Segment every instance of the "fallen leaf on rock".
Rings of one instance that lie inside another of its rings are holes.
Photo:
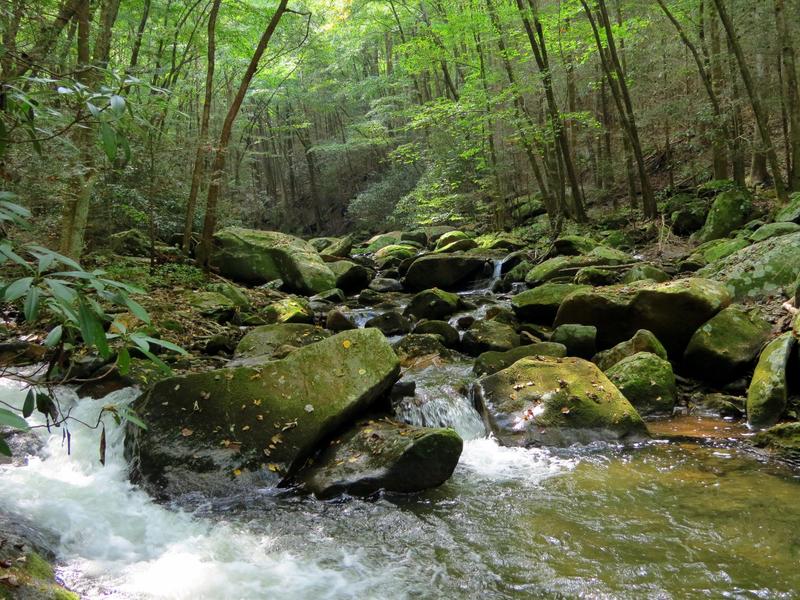
[[[193,430],[192,430],[188,428],[182,428],[180,434],[184,437],[188,437],[192,435],[193,435]]]

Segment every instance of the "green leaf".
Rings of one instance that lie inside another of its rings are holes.
[[[49,347],[53,347],[57,345],[61,340],[63,333],[63,325],[58,325],[51,330],[48,334],[44,342],[45,346]]]
[[[35,321],[39,311],[41,294],[40,288],[36,286],[32,286],[29,290],[24,303],[23,310],[26,322],[31,323]]]
[[[78,309],[78,321],[82,336],[87,345],[96,347],[103,358],[108,358],[111,354],[102,324],[85,299],[81,299]]]
[[[149,352],[150,347],[148,341],[148,337],[141,333],[137,333],[131,334],[130,339],[138,348],[144,352]]]
[[[125,296],[124,301],[127,306],[136,317],[137,318],[145,323],[149,324],[151,323],[151,319],[147,311],[137,302],[129,297]]]
[[[124,347],[119,350],[116,363],[120,374],[123,375],[127,375],[129,372],[131,363],[131,359],[130,354],[127,348]]]
[[[115,116],[120,117],[124,115],[125,109],[125,102],[124,98],[118,95],[112,95],[110,98],[110,107]]]
[[[140,348],[143,354],[160,369],[163,373],[168,375],[172,373],[172,371],[170,367],[150,351],[146,350]]]
[[[40,253],[50,255],[59,262],[69,267],[78,271],[82,271],[82,268],[78,262],[66,256],[42,246],[38,245],[28,245],[27,247],[31,250]]]
[[[12,454],[11,450],[3,438],[0,438],[0,455],[4,455],[8,457],[12,457]]]
[[[15,429],[24,430],[28,430],[28,423],[20,416],[4,408],[0,407],[0,425],[4,425]]]
[[[188,353],[185,349],[170,342],[147,336],[145,338],[148,343],[154,344],[173,351],[182,355],[188,355]]]
[[[146,424],[138,415],[134,410],[126,406],[120,408],[118,412],[128,421],[132,423],[142,429],[147,430],[148,428]]]
[[[30,417],[33,412],[35,407],[36,393],[35,388],[31,387],[28,391],[24,402],[23,409],[23,417],[27,418]]]
[[[100,133],[103,149],[110,162],[114,162],[116,158],[117,148],[117,139],[116,134],[112,127],[105,123],[102,123],[100,127]]]
[[[31,287],[33,281],[33,277],[23,277],[25,278],[18,279],[11,283],[5,290],[4,294],[6,302],[13,302],[26,294]]]
[[[77,298],[77,292],[59,280],[48,278],[44,278],[44,282],[50,289],[54,297],[70,305]]]
[[[0,244],[0,254],[2,254],[16,263],[30,271],[32,267],[26,261],[14,252],[8,244]]]

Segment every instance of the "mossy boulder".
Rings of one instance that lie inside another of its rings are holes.
[[[608,348],[630,338],[640,329],[648,329],[661,341],[671,357],[680,358],[694,332],[718,312],[730,304],[731,298],[725,286],[718,282],[699,278],[688,278],[661,283],[639,282],[629,285],[612,286],[573,293],[564,300],[556,316],[555,324],[575,323],[596,326],[598,331],[598,348]]]
[[[485,352],[492,351],[504,352],[520,345],[520,337],[514,327],[496,320],[477,320],[463,334],[461,344],[463,351],[472,356],[477,356]]]
[[[621,282],[627,284],[635,282],[648,280],[660,283],[671,280],[671,276],[661,269],[650,264],[644,263],[635,266],[628,270],[622,278]]]
[[[502,445],[515,446],[551,445],[560,446],[598,441],[638,440],[647,437],[647,428],[636,410],[607,377],[593,364],[578,358],[529,357],[521,359],[508,368],[481,378],[475,386],[481,410],[490,429]]]
[[[298,297],[288,297],[272,303],[262,309],[261,314],[268,324],[283,323],[313,323],[314,318],[314,314],[309,304],[305,299]]]
[[[761,226],[747,237],[751,242],[759,242],[774,237],[790,234],[800,231],[800,224],[792,222],[778,222],[774,223],[769,223]]]
[[[593,250],[598,246],[598,242],[588,237],[577,235],[566,235],[560,237],[553,242],[553,255],[567,255],[571,256],[587,254]]]
[[[444,233],[436,239],[436,250],[440,249],[453,243],[462,240],[470,240],[471,238],[465,233],[459,230],[453,230]]]
[[[796,465],[800,464],[800,423],[796,422],[779,424],[757,433],[752,440],[753,444],[757,447],[766,449],[778,458],[788,461]]]
[[[565,345],[568,356],[576,356],[587,359],[591,358],[596,352],[596,348],[597,328],[592,325],[570,324],[562,324],[555,328],[550,338],[550,341]]]
[[[750,384],[747,395],[747,414],[748,422],[752,427],[759,428],[769,427],[779,420],[786,408],[788,400],[787,366],[796,341],[791,332],[786,332],[767,345],[761,354]]]
[[[327,329],[338,332],[350,330],[358,328],[355,322],[349,315],[339,308],[333,308],[327,313],[326,318],[325,325]]]
[[[473,364],[473,371],[478,375],[492,374],[509,367],[522,358],[540,356],[561,357],[565,357],[567,353],[567,349],[563,344],[551,342],[538,342],[528,345],[522,346],[503,352],[491,351],[480,354]]]
[[[460,335],[458,331],[446,321],[438,320],[431,320],[423,319],[414,324],[413,333],[418,334],[430,334],[439,336],[446,347],[451,348],[455,348],[460,343]]]
[[[423,248],[427,246],[428,242],[428,237],[427,233],[423,230],[414,230],[412,231],[406,231],[401,233],[400,238],[400,242],[413,242],[420,245]]]
[[[381,262],[389,258],[396,258],[401,260],[413,257],[418,253],[418,249],[409,245],[401,244],[393,244],[384,247],[375,252],[374,258],[377,262]]]
[[[406,315],[411,315],[419,319],[440,319],[456,312],[460,306],[460,299],[458,295],[436,288],[433,288],[417,293],[411,300],[405,310]]]
[[[321,341],[331,336],[330,332],[314,325],[295,323],[282,323],[257,327],[248,332],[240,341],[236,347],[233,358],[273,357],[280,348],[287,346],[298,348]]]
[[[736,188],[718,194],[714,200],[702,229],[695,234],[696,239],[701,242],[727,237],[730,233],[739,228],[749,221],[753,208],[751,195],[747,190]]]
[[[203,316],[222,322],[230,320],[239,307],[231,298],[218,292],[201,290],[197,291],[185,290],[182,295],[183,301],[190,307],[193,312],[196,312]]]
[[[669,212],[671,224],[671,231],[675,234],[681,236],[685,236],[693,233],[701,229],[705,223],[709,210],[707,203],[703,201],[694,201],[676,210]]]
[[[450,290],[475,279],[483,273],[486,260],[479,256],[457,253],[432,254],[419,257],[410,265],[404,280],[405,286],[412,290],[422,290],[435,287]]]
[[[456,240],[444,245],[438,245],[434,253],[441,253],[464,252],[478,248],[478,244],[472,239],[467,238]]]
[[[475,241],[478,247],[484,250],[505,250],[511,252],[523,248],[527,245],[525,241],[505,232],[493,232],[484,234],[476,238]]]
[[[372,290],[379,293],[385,293],[402,291],[403,287],[402,283],[396,279],[385,277],[377,277],[370,282],[368,289]]]
[[[565,298],[574,292],[590,290],[590,286],[584,286],[571,283],[546,283],[535,288],[523,292],[512,297],[511,305],[517,317],[522,321],[544,324],[552,324],[559,307]]]
[[[667,352],[661,343],[652,332],[644,329],[640,329],[628,340],[622,342],[609,349],[599,352],[592,357],[592,361],[604,372],[620,361],[635,354],[642,352],[652,353],[662,359],[667,360]]]
[[[336,277],[317,252],[308,242],[287,234],[269,231],[260,231],[235,227],[228,227],[214,234],[215,247],[212,257],[212,264],[218,268],[223,275],[237,281],[255,284],[266,283],[280,278],[292,292],[311,295],[335,287]]]
[[[684,355],[684,363],[688,371],[697,377],[712,382],[723,383],[729,381],[739,375],[754,361],[769,335],[771,328],[770,324],[754,311],[746,311],[737,306],[729,306],[721,311],[696,331],[689,342]]]
[[[416,427],[384,419],[376,420],[363,420],[335,439],[299,477],[305,488],[321,498],[327,498],[342,494],[366,496],[381,490],[392,492],[411,493],[439,486],[450,478],[458,462],[463,446],[462,440],[454,430],[450,429]]]
[[[584,267],[595,266],[605,266],[625,264],[632,259],[629,254],[613,249],[600,246],[595,248],[586,255],[576,256],[558,256],[551,258],[532,268],[525,277],[525,282],[530,286],[537,286],[551,280],[562,278],[573,279],[577,271]]]
[[[674,407],[677,395],[676,382],[671,364],[666,360],[654,354],[646,352],[640,352],[621,360],[605,371],[608,377],[637,410],[640,414],[647,415],[657,413],[671,413]]]
[[[413,333],[404,336],[401,340],[392,345],[401,362],[401,366],[406,367],[411,366],[420,358],[433,356],[444,358],[452,357],[452,353],[444,346],[440,337],[434,334],[414,334]]]
[[[784,295],[790,289],[797,277],[800,263],[800,232],[767,239],[748,246],[723,259],[708,265],[699,271],[698,275],[723,282],[729,289],[736,300],[764,298],[771,295]]]
[[[115,253],[123,256],[146,257],[150,257],[150,239],[140,230],[131,229],[113,234],[109,236],[109,243],[111,250]]]
[[[789,222],[800,223],[800,193],[793,193],[788,204],[780,209],[776,214],[774,220],[776,222]]]
[[[328,263],[328,266],[335,276],[335,286],[347,293],[355,293],[359,292],[368,286],[373,276],[373,272],[363,266],[351,261],[342,260]]]
[[[614,284],[618,281],[618,273],[615,271],[596,266],[587,266],[579,269],[575,275],[573,280],[575,284],[594,286],[602,286]]]
[[[321,255],[339,258],[346,258],[350,256],[353,248],[353,239],[352,235],[348,235],[341,238],[328,238],[330,242],[317,249]]]
[[[249,307],[250,302],[247,295],[244,290],[240,287],[227,282],[219,282],[217,283],[213,283],[206,286],[207,291],[219,293],[226,297],[238,307],[238,308],[245,309]]]
[[[450,232],[455,231],[454,227],[446,225],[440,225],[438,226],[427,226],[420,228],[428,235],[428,243],[435,245],[442,236]]]
[[[687,265],[691,265],[693,271],[709,264],[727,257],[750,245],[750,243],[744,238],[720,238],[704,243],[699,246],[683,261],[681,266],[685,271]]]
[[[339,334],[297,350],[282,360],[265,362],[257,367],[238,367],[167,378],[155,384],[135,401],[134,408],[149,425],[146,430],[130,425],[126,442],[126,456],[131,460],[133,480],[142,482],[155,496],[168,498],[199,491],[212,495],[229,495],[238,488],[277,483],[296,471],[321,442],[368,409],[399,377],[399,360],[379,330],[363,329]]]
[[[344,302],[346,298],[344,292],[338,288],[332,288],[332,289],[324,291],[309,298],[309,301],[315,305],[327,303],[330,304]]]
[[[384,247],[391,245],[395,245],[399,243],[402,232],[398,231],[381,234],[378,234],[367,240],[366,245],[363,251],[367,253],[373,253]]]
[[[384,335],[389,336],[404,334],[410,333],[411,327],[411,321],[398,312],[391,310],[374,317],[365,322],[365,326],[379,329]]]

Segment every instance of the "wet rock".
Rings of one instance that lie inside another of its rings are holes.
[[[641,264],[633,267],[626,272],[621,281],[625,284],[629,284],[637,281],[650,280],[656,282],[665,282],[671,279],[670,275],[661,269],[649,264]]]
[[[283,323],[313,323],[314,314],[309,304],[305,299],[298,297],[288,297],[272,303],[266,306],[261,312],[262,316],[266,320],[268,324]]]
[[[482,378],[478,381],[476,389],[482,411],[491,430],[503,445],[514,446],[551,445],[560,446],[597,441],[637,440],[648,436],[646,426],[632,405],[603,373],[593,364],[578,358],[566,358],[531,357],[521,359],[508,368]]]
[[[569,324],[561,324],[553,331],[549,341],[562,344],[566,347],[568,356],[576,356],[587,359],[591,358],[596,352],[597,327],[591,325]]]
[[[595,325],[598,331],[597,347],[608,348],[631,337],[640,329],[646,329],[654,333],[673,358],[681,357],[691,337],[698,328],[730,303],[730,295],[725,286],[718,282],[697,278],[690,278],[661,283],[639,282],[626,286],[614,286],[573,293],[565,299],[558,311],[555,324],[573,323]]]
[[[125,256],[146,257],[150,257],[150,241],[147,235],[138,230],[131,229],[110,235],[109,240],[110,248],[114,253]]]
[[[570,283],[547,283],[513,296],[511,300],[511,306],[518,318],[522,321],[545,324],[552,324],[556,316],[559,307],[565,298],[575,291],[588,291],[591,286],[583,286]]]
[[[746,190],[736,188],[725,191],[717,195],[712,205],[703,228],[695,234],[697,241],[704,242],[725,237],[732,232],[747,223],[753,210],[751,194]]]
[[[332,331],[336,331],[336,332],[349,330],[358,328],[357,326],[351,317],[345,314],[342,310],[334,308],[329,311],[326,316],[326,328]]]
[[[405,285],[412,290],[422,290],[435,287],[442,289],[452,289],[457,286],[472,280],[481,275],[485,264],[485,259],[478,256],[456,253],[447,254],[432,254],[417,258],[410,266],[405,277]]]
[[[475,317],[471,315],[466,315],[459,317],[456,321],[457,327],[463,331],[470,328],[476,321]]]
[[[696,331],[690,340],[684,355],[684,362],[688,370],[698,378],[718,383],[729,381],[745,369],[754,361],[769,335],[772,326],[755,312],[748,312],[737,306],[730,306],[721,311]]]
[[[480,354],[474,363],[473,370],[479,376],[488,374],[492,374],[509,367],[522,358],[540,356],[561,357],[565,357],[567,353],[567,349],[563,344],[550,342],[537,342],[531,344],[522,346],[503,352],[491,351]]]
[[[345,293],[340,289],[334,288],[315,295],[310,298],[310,302],[333,303],[345,302]]]
[[[795,465],[800,464],[800,423],[795,422],[776,425],[756,434],[753,439],[753,444],[757,447],[766,449],[772,453],[777,457],[788,461]]]
[[[42,345],[23,341],[9,341],[0,343],[0,368],[5,368],[13,366],[22,366],[36,363],[42,361],[48,352],[48,348]]]
[[[314,325],[294,323],[283,323],[257,327],[246,334],[237,345],[234,352],[234,358],[239,359],[258,357],[273,357],[278,349],[286,345],[298,348],[321,341],[332,335],[327,331]]]
[[[785,295],[786,290],[792,286],[797,276],[800,263],[800,232],[767,239],[744,248],[725,258],[705,267],[698,272],[700,276],[718,280],[726,284],[736,300],[764,298],[771,295]]]
[[[368,289],[380,293],[396,292],[404,290],[402,284],[397,279],[383,278],[374,278],[370,283]]]
[[[766,224],[760,227],[749,236],[748,239],[753,242],[759,242],[774,237],[795,233],[800,231],[800,224],[789,222],[778,222],[774,223]]]
[[[368,286],[374,274],[364,266],[351,261],[338,261],[327,264],[335,276],[335,284],[337,288],[341,289],[347,293],[354,293],[359,292]]]
[[[456,312],[460,306],[460,299],[458,295],[435,288],[432,288],[418,293],[412,298],[405,311],[406,314],[411,315],[419,319],[432,319],[434,320],[449,316]]]
[[[392,345],[401,362],[401,366],[406,367],[410,366],[418,359],[424,357],[436,356],[444,358],[449,358],[452,354],[443,344],[439,336],[432,334],[410,334],[405,336],[398,342]]]
[[[710,393],[703,396],[699,403],[702,412],[711,413],[719,416],[723,418],[731,418],[738,419],[744,417],[746,413],[746,398],[722,393]]]
[[[573,280],[575,284],[594,286],[601,286],[610,285],[618,281],[618,274],[614,271],[595,266],[587,266],[578,270]]]
[[[607,376],[637,410],[640,414],[647,415],[657,413],[671,413],[675,404],[677,393],[675,377],[671,365],[668,361],[653,354],[645,352],[641,352],[625,358],[615,364],[606,371]]]
[[[387,336],[390,336],[409,333],[411,329],[411,322],[397,311],[389,311],[370,319],[366,322],[365,326],[377,328]]]
[[[383,302],[384,298],[383,294],[375,291],[368,288],[363,290],[358,297],[358,303],[362,306],[373,306],[379,304]]]
[[[312,466],[299,475],[305,488],[321,498],[327,498],[345,493],[355,495],[366,496],[381,490],[393,492],[412,493],[439,486],[451,476],[458,462],[463,446],[462,440],[454,430],[415,427],[384,419],[361,422],[331,442],[328,448],[319,455]]]
[[[634,334],[631,339],[624,341],[609,349],[599,352],[592,357],[592,361],[604,372],[623,359],[641,352],[647,352],[655,355],[662,359],[667,360],[667,353],[663,346],[653,333],[647,330],[641,329]]]
[[[148,424],[148,430],[130,427],[126,439],[126,455],[131,461],[132,480],[142,482],[148,490],[161,498],[174,498],[183,494],[200,491],[208,495],[230,495],[234,490],[274,484],[295,472],[322,441],[368,409],[399,377],[399,363],[396,355],[380,332],[374,329],[363,329],[339,334],[297,350],[282,360],[264,362],[257,367],[229,368],[168,378],[155,384],[135,402],[134,408]]]
[[[480,320],[474,322],[462,336],[462,347],[463,351],[473,356],[477,356],[487,351],[506,351],[516,347],[520,344],[519,335],[513,327],[495,320]]]
[[[748,423],[753,427],[760,428],[767,427],[776,423],[786,409],[788,397],[787,365],[796,341],[791,332],[786,332],[768,344],[761,354],[747,393],[747,411]]]
[[[439,336],[446,347],[450,348],[454,348],[458,346],[460,342],[460,333],[446,321],[432,320],[421,320],[413,327],[413,333],[418,334],[431,334]]]
[[[282,279],[290,291],[305,294],[315,294],[335,287],[335,275],[309,243],[295,237],[277,232],[253,230],[235,227],[229,227],[216,233],[214,237],[216,246],[212,256],[212,262],[223,275],[237,281],[256,284]]]

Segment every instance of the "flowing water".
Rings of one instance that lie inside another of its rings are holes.
[[[107,466],[98,464],[98,432],[73,426],[72,453],[68,456],[59,434],[40,431],[46,446],[23,466],[0,466],[0,509],[24,515],[56,536],[60,578],[86,598],[186,599],[461,598],[689,598],[694,597],[793,598],[800,588],[800,483],[795,473],[762,463],[724,439],[698,444],[658,441],[634,450],[599,446],[559,452],[502,448],[486,436],[470,403],[468,365],[459,364],[404,375],[417,381],[417,393],[397,410],[408,421],[456,426],[467,440],[459,467],[446,485],[419,495],[321,502],[272,489],[215,503],[199,502],[193,513],[158,505],[127,482],[121,444],[123,432],[109,420]],[[61,392],[62,403],[75,403],[73,415],[93,422],[103,404],[133,400],[136,390],[124,390],[102,400],[78,399],[68,391]],[[20,403],[23,395],[6,381],[0,399]]]

